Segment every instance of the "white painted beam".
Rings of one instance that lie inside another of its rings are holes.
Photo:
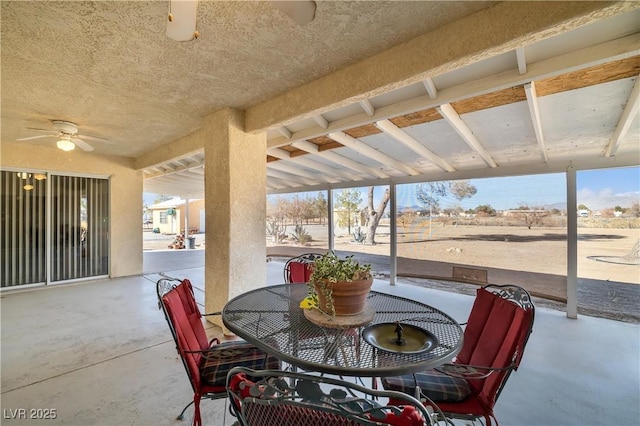
[[[527,73],[527,67],[525,54],[524,47],[520,47],[516,49],[516,55],[517,59],[518,69],[520,75],[523,75]]]
[[[490,167],[495,168],[497,165],[489,152],[485,149],[481,143],[466,124],[459,116],[453,107],[449,104],[444,104],[436,108],[438,111],[471,148],[479,154]]]
[[[290,161],[291,163],[299,165],[309,169],[316,170],[325,174],[336,177],[338,181],[358,179],[358,176],[351,173],[339,171],[325,164],[300,156],[292,157],[289,152],[278,148],[272,148],[267,150],[267,154],[285,161]]]
[[[376,122],[376,126],[386,134],[407,147],[422,157],[427,159],[432,162],[445,171],[450,172],[455,171],[455,168],[448,163],[443,159],[424,146],[410,135],[396,126],[389,120],[383,120]]]
[[[271,189],[275,189],[275,190],[287,188],[286,186],[279,184],[278,185],[275,181],[275,179],[268,179],[266,185],[268,190]]]
[[[279,161],[275,161],[267,163],[267,169],[277,170],[298,176],[307,178],[311,180],[308,184],[315,184],[325,182],[336,182],[340,181],[331,176],[326,176],[319,173],[313,173],[295,165],[289,162]]]
[[[366,113],[369,116],[373,116],[375,113],[375,109],[368,99],[364,99],[366,100],[361,100],[359,103],[362,108]]]
[[[296,191],[300,191],[300,189],[303,185],[302,183],[289,177],[285,179],[272,175],[271,176],[269,171],[267,168],[267,183],[275,186],[279,186],[281,190],[282,189],[287,188],[296,188]]]
[[[289,129],[284,126],[280,126],[282,127],[278,127],[277,129],[285,138],[290,139],[291,139],[292,135],[292,133]]]
[[[313,119],[321,128],[326,129],[329,127],[329,122],[321,115],[323,114],[313,115]]]
[[[383,178],[388,178],[389,175],[377,169],[373,168],[367,166],[345,157],[333,151],[335,150],[320,151],[317,145],[307,141],[294,142],[293,146],[310,153],[319,155],[332,162],[354,170],[356,170],[368,176]]]
[[[523,165],[504,165],[494,168],[485,167],[474,169],[458,170],[446,174],[439,170],[418,176],[407,176],[372,179],[365,179],[359,182],[355,186],[353,182],[342,182],[334,184],[317,185],[311,189],[305,188],[297,191],[317,190],[325,189],[329,187],[334,189],[345,188],[387,185],[394,183],[399,185],[421,183],[446,179],[447,180],[476,179],[556,173],[565,173],[570,165],[578,171],[607,168],[638,167],[638,157],[636,153],[613,157],[607,157],[603,156],[569,160],[555,161],[551,160],[547,163],[539,162]],[[276,191],[280,193],[295,192],[296,191]]]
[[[528,105],[536,137],[542,158],[545,163],[548,162],[548,158],[543,134],[540,114],[536,91],[534,82],[531,82],[524,85]]]
[[[625,136],[633,120],[638,113],[640,106],[639,100],[640,90],[640,75],[638,75],[627,102],[622,114],[605,152],[605,157],[609,157],[614,155],[617,149],[619,143]]]
[[[347,147],[384,165],[388,166],[408,175],[415,176],[420,174],[418,171],[385,154],[350,136],[342,132],[335,132],[328,134],[328,137],[337,141]]]
[[[317,182],[311,179],[307,179],[298,175],[292,174],[294,173],[285,172],[275,169],[270,165],[267,166],[266,173],[268,177],[272,177],[278,179],[283,182],[291,186],[313,185],[317,183]]]
[[[143,171],[149,174],[144,179],[150,179],[159,176],[172,174],[193,169],[203,168],[204,162],[204,158],[200,161],[196,161],[192,163],[178,167],[171,167],[167,164],[161,164],[149,169],[146,169]],[[148,171],[153,169],[153,172]]]
[[[271,148],[267,149],[267,155],[272,156],[278,158],[282,160],[286,160],[290,158],[291,158],[290,152],[284,150],[279,148]]]
[[[431,99],[436,99],[438,95],[436,86],[431,78],[428,78],[423,81],[423,83],[428,94]]]
[[[640,32],[632,35],[574,51],[538,62],[529,64],[526,76],[521,75],[515,69],[511,72],[504,72],[468,82],[438,91],[438,100],[433,99],[428,95],[416,97],[387,106],[376,109],[374,116],[369,116],[364,112],[330,122],[327,129],[310,128],[294,132],[290,140],[283,137],[274,137],[267,141],[268,147],[275,147],[285,145],[298,141],[322,136],[329,132],[340,131],[367,124],[371,122],[390,118],[438,106],[443,103],[449,103],[525,84],[533,80],[539,80],[554,77],[566,73],[613,61],[628,58],[640,54]]]

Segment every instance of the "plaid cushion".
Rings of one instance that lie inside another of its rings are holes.
[[[202,377],[206,384],[213,386],[226,386],[227,373],[235,366],[242,366],[256,370],[269,369],[281,369],[280,361],[276,358],[267,354],[252,344],[244,341],[231,341],[213,345],[202,359],[200,369]]]
[[[426,396],[435,402],[458,402],[464,400],[471,392],[468,382],[462,378],[452,377],[436,371],[430,371],[423,373],[416,373],[414,381],[414,376],[410,374],[401,376],[386,377],[381,380],[384,388],[399,391],[413,395],[415,392],[416,385],[418,385]]]

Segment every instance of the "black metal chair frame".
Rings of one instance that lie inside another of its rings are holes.
[[[284,266],[284,283],[292,283],[291,272],[290,267],[291,263],[312,263],[323,255],[319,253],[305,253],[287,260]]]
[[[408,394],[394,391],[373,389],[343,380],[322,375],[285,371],[267,370],[257,371],[242,367],[234,367],[227,376],[227,386],[231,408],[242,426],[253,426],[251,418],[259,418],[261,424],[267,424],[271,426],[289,426],[289,416],[279,416],[279,420],[264,416],[280,414],[287,410],[292,410],[303,416],[316,416],[316,420],[325,416],[332,416],[359,424],[368,425],[386,424],[377,422],[389,415],[402,417],[404,406],[412,406],[423,419],[423,425],[433,425],[436,415],[419,400]],[[382,398],[391,398],[404,403],[401,405],[386,405],[378,401]],[[253,383],[249,385],[234,382],[242,372]],[[251,413],[253,408],[260,411]],[[316,424],[310,419],[310,424]],[[245,389],[243,384],[250,387]]]

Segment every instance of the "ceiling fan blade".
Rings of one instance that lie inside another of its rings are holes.
[[[83,135],[77,135],[76,138],[80,137],[81,138],[92,141],[104,143],[108,144],[112,144],[113,142],[105,138],[93,136]]]
[[[71,141],[83,150],[88,152],[94,150],[94,148],[83,140],[77,137],[73,137],[72,136]]]
[[[55,137],[55,135],[37,135],[39,136],[34,136],[16,139],[16,141],[24,141],[38,139],[44,138],[48,138]]]
[[[299,25],[305,25],[314,20],[316,9],[316,1],[271,1],[270,3],[290,18]]]

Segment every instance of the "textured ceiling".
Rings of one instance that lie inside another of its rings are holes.
[[[199,1],[197,20],[200,39],[180,44],[165,37],[168,1],[98,2],[1,1],[1,142],[6,143],[52,130],[51,119],[77,122],[81,134],[110,139],[110,144],[91,141],[97,155],[131,157],[143,172],[145,191],[199,198],[204,194],[204,149],[174,155],[169,146],[182,146],[178,140],[199,130],[205,117],[224,106],[247,110],[247,124],[262,111],[273,114],[261,129],[267,128],[267,190],[272,193],[435,180],[565,171],[570,164],[580,168],[618,167],[640,164],[640,119],[638,111],[640,60],[640,2],[510,3],[465,1],[443,2],[318,1],[315,20],[299,27],[268,2]],[[435,56],[451,61],[425,78],[425,68],[410,68]],[[318,88],[339,92],[326,104],[313,103]],[[475,42],[474,34],[481,44],[498,47],[495,51],[479,50],[453,57]],[[570,23],[562,18],[562,10],[582,9]],[[53,146],[55,138],[19,142]],[[391,83],[382,81],[389,70],[399,72]],[[531,26],[549,14],[549,27]],[[497,35],[512,34],[520,39],[496,41]],[[341,77],[357,69],[356,80]]]
[[[199,128],[201,118],[222,107],[246,108],[361,60],[390,47],[490,6],[496,2],[317,2],[316,18],[308,25],[298,26],[268,2],[241,1],[237,2],[199,1],[197,26],[201,39],[184,43],[172,41],[165,36],[168,1],[79,1],[1,1],[2,140],[13,140],[35,134],[29,128],[51,129],[51,120],[59,119],[78,123],[81,134],[109,138],[113,145],[95,143],[96,153],[129,157],[136,157],[191,133]],[[28,143],[51,144],[52,140],[37,140]]]

